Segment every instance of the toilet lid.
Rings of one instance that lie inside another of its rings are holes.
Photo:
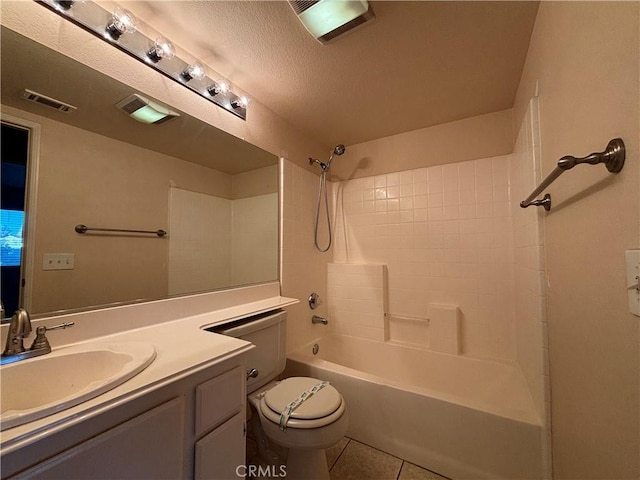
[[[264,401],[271,410],[279,414],[286,408],[289,403],[295,400],[304,392],[323,381],[314,378],[306,377],[292,377],[284,380],[274,387],[267,391],[264,397]],[[305,420],[315,419],[325,417],[335,412],[342,405],[342,398],[338,391],[330,385],[326,386],[309,398],[302,404],[291,414],[291,418]]]

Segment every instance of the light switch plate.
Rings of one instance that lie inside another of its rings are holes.
[[[640,316],[640,289],[639,285],[640,279],[640,249],[635,249],[625,251],[626,274],[629,308],[631,313],[637,316]]]
[[[71,253],[45,253],[43,256],[42,270],[70,270],[74,269],[75,259],[75,254]]]

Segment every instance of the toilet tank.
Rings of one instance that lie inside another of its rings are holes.
[[[247,353],[247,370],[256,369],[258,375],[247,380],[247,392],[251,393],[274,379],[284,371],[286,362],[286,312],[278,310],[237,320],[227,324],[214,327],[206,330],[242,339],[251,342],[256,347]]]

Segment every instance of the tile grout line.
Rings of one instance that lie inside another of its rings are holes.
[[[348,439],[347,443],[345,445],[336,458],[333,463],[329,468],[329,471],[331,471],[335,466],[338,462],[339,460],[346,450],[347,446],[350,444],[351,440],[351,438],[347,437],[343,437]]]

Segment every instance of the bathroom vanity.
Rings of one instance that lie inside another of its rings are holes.
[[[93,478],[234,478],[236,466],[244,464],[245,441],[244,436],[245,409],[243,354],[239,353],[226,360],[129,401],[118,401],[113,407],[7,454],[2,457],[2,478]]]
[[[147,342],[155,347],[156,357],[144,370],[115,388],[69,408],[23,424],[4,429],[1,433],[1,479],[18,478],[92,478],[137,478],[236,478],[236,467],[245,464],[246,356],[255,347],[244,340],[209,332],[205,328],[297,302],[291,299],[276,296],[268,299],[245,303],[234,303],[229,307],[150,324],[156,311],[166,311],[167,302],[124,307],[118,312],[111,312],[113,328],[117,328],[123,310],[140,314],[130,323],[139,327],[56,347],[56,343],[65,334],[52,335],[53,357],[44,356],[24,362],[52,361],[67,349],[108,343]],[[60,378],[42,378],[42,382],[60,385],[64,372],[60,372]],[[91,329],[92,319],[85,319],[79,323],[79,329]],[[25,388],[39,379],[24,378]],[[104,316],[107,312],[92,312],[93,315]],[[199,301],[192,298],[191,305],[196,307]]]

